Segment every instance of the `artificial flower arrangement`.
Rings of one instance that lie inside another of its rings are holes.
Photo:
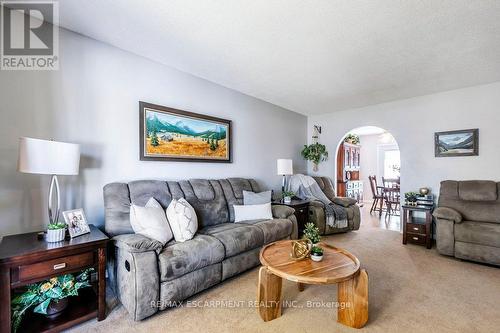
[[[27,291],[19,295],[12,300],[12,324],[14,333],[16,332],[26,311],[32,307],[34,312],[47,315],[49,306],[60,302],[70,296],[78,296],[78,289],[92,286],[89,282],[90,272],[94,270],[92,267],[83,271],[76,276],[69,274],[58,276],[42,282],[31,284],[27,286]]]

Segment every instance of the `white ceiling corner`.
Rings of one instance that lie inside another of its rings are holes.
[[[60,26],[146,57],[156,61],[283,107],[304,114],[325,113],[486,83],[500,81],[500,0],[445,0],[395,1],[373,0],[224,0],[212,1],[178,0],[163,1],[111,0],[60,0]]]

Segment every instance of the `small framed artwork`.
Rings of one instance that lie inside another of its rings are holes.
[[[232,144],[231,140],[232,132],[232,124],[230,120],[223,119],[143,102],[139,102],[139,114],[140,156],[140,160],[177,161],[212,162],[232,163]]]
[[[90,229],[84,214],[83,209],[76,209],[74,210],[64,211],[63,214],[64,219],[68,227],[68,230],[71,238],[73,238],[90,232]]]
[[[467,156],[477,156],[479,153],[479,129],[466,129],[468,130],[463,130],[440,132],[435,133],[435,156],[438,157]]]

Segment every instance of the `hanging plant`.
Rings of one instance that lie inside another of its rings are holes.
[[[345,142],[353,144],[358,144],[360,143],[360,139],[358,135],[349,133],[344,139],[344,143]]]
[[[301,153],[304,159],[308,160],[312,162],[313,162],[313,169],[314,171],[318,171],[318,164],[323,161],[327,160],[328,156],[328,153],[325,145],[317,143],[314,143],[310,145],[304,145],[304,147]]]

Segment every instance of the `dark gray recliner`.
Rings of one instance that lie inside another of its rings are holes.
[[[313,201],[309,203],[309,221],[315,224],[319,229],[321,235],[326,235],[351,231],[352,230],[359,230],[361,220],[360,213],[360,209],[355,200],[350,198],[338,197],[336,196],[333,184],[330,178],[326,177],[313,177],[325,195],[333,202],[344,207],[347,213],[348,225],[344,228],[334,228],[327,225],[326,220],[324,204],[319,201]]]
[[[297,222],[292,208],[284,206],[272,206],[274,220],[263,220],[234,223],[234,204],[242,204],[243,198],[242,190],[258,192],[259,188],[254,180],[238,178],[217,180],[196,179],[176,182],[172,181],[144,180],[127,183],[112,183],[104,186],[105,216],[105,230],[112,237],[115,247],[109,261],[108,269],[112,286],[121,302],[134,320],[140,320],[183,300],[228,278],[259,265],[259,252],[262,246],[271,242],[283,239],[297,239]],[[145,205],[151,196],[155,198],[165,209],[173,198],[177,199],[183,197],[191,204],[197,213],[200,228],[193,239],[182,243],[171,241],[163,247],[161,243],[143,236],[134,234],[129,221],[130,204]]]
[[[454,256],[458,258],[496,265],[500,265],[500,184],[492,181],[454,181],[448,180],[441,182],[440,194],[438,205],[433,214],[436,219],[436,242],[438,252],[445,255]]]

